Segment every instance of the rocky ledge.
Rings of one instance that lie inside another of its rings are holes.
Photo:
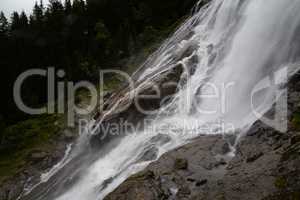
[[[202,136],[196,139],[191,143],[168,153],[164,155],[157,161],[138,174],[131,177],[127,180],[113,192],[105,198],[108,200],[117,200],[142,199],[146,200],[169,199],[231,199],[299,199],[300,197],[300,135],[295,133],[286,134],[282,134],[267,128],[261,128],[261,124],[258,123],[254,126],[255,132],[249,132],[240,142],[236,150],[236,154],[232,159],[228,154],[228,146],[224,139],[220,136]]]
[[[300,89],[299,76],[295,76],[289,83],[289,93],[288,97],[289,115],[289,130],[285,133],[281,133],[265,125],[260,121],[256,122],[250,129],[245,136],[240,139],[236,147],[235,154],[232,158],[229,153],[230,149],[228,146],[229,139],[222,136],[201,136],[192,141],[191,143],[167,153],[157,161],[151,164],[143,171],[129,178],[114,191],[105,198],[107,200],[126,200],[137,199],[150,200],[167,199],[232,200],[238,200],[242,199],[253,200],[296,200],[300,199],[300,106]]]
[[[294,129],[285,134],[280,133],[267,127],[260,122],[257,122],[239,143],[236,149],[236,154],[233,158],[228,154],[230,151],[228,139],[221,136],[201,136],[188,144],[163,155],[157,162],[153,163],[143,171],[131,177],[105,199],[112,200],[116,199],[121,200],[142,199],[147,200],[172,199],[254,199],[274,200],[276,199],[288,199],[295,200],[299,199],[300,183],[300,135],[298,131]],[[37,177],[41,168],[48,168],[54,160],[55,155],[60,158],[60,153],[52,154],[51,157],[44,152],[38,152],[33,154],[31,159],[33,164],[31,170],[24,171],[21,175],[1,186],[2,189],[0,199],[15,199],[21,193],[27,177]],[[62,149],[58,152],[64,152]]]

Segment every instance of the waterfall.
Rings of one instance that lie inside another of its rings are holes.
[[[113,148],[99,156],[88,156],[81,153],[81,158],[71,164],[67,164],[63,173],[58,173],[55,179],[36,188],[43,192],[33,191],[23,199],[76,200],[89,200],[102,199],[131,175],[140,171],[163,154],[177,147],[184,145],[200,134],[236,134],[241,135],[258,119],[257,113],[263,114],[268,111],[277,100],[279,95],[284,93],[283,85],[287,78],[298,70],[299,45],[295,46],[300,41],[296,34],[300,34],[300,0],[213,0],[200,9],[196,7],[191,17],[168,39],[161,46],[133,75],[134,80],[142,84],[151,81],[158,75],[179,65],[183,67],[184,71],[178,84],[178,89],[172,100],[161,107],[155,119],[142,130],[119,139]],[[158,151],[155,159],[148,161],[141,161],[141,155],[154,148]],[[276,84],[271,87],[266,87],[265,80]],[[253,95],[257,88],[265,88],[254,95]],[[164,135],[168,136],[168,141],[161,141]],[[253,113],[253,103],[256,109]]]

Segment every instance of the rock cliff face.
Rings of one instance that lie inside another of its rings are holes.
[[[285,133],[281,133],[265,125],[259,121],[254,124],[245,136],[241,139],[236,147],[235,155],[232,157],[227,153],[230,151],[228,143],[231,141],[220,136],[202,136],[196,139],[189,144],[165,154],[158,161],[153,163],[140,173],[131,177],[105,198],[107,200],[122,200],[141,199],[146,200],[169,199],[205,199],[236,200],[243,199],[256,200],[291,199],[295,200],[300,199],[300,147],[299,110],[300,87],[299,76],[295,76],[289,83],[289,96],[288,100],[289,114],[289,130]]]

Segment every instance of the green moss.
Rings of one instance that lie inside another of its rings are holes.
[[[287,182],[285,178],[283,177],[277,177],[274,183],[275,187],[279,189],[285,189],[287,186]]]
[[[28,157],[32,152],[37,150],[42,151],[48,151],[52,147],[51,143],[52,139],[53,139],[59,135],[59,132],[64,124],[62,116],[56,115],[44,115],[20,122],[7,128],[2,132],[1,136],[0,161],[0,183],[7,178],[12,176],[16,174],[25,167],[28,161]]]
[[[294,113],[292,119],[292,121],[291,121],[294,128],[296,128],[298,131],[300,128],[300,113]]]
[[[123,80],[122,79],[122,78],[116,75],[113,76],[105,80],[104,81],[104,85],[103,87],[104,91],[113,91],[119,88]]]

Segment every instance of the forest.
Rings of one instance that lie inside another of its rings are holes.
[[[0,13],[0,35],[1,99],[0,129],[17,122],[28,118],[28,116],[18,110],[13,99],[13,84],[20,73],[33,68],[45,69],[51,67],[64,70],[66,74],[65,80],[75,81],[86,80],[96,83],[99,69],[119,67],[118,61],[132,55],[140,49],[161,37],[166,37],[170,32],[174,23],[189,13],[196,0],[166,0],[162,1],[156,0],[78,0],[70,1],[50,0],[49,4],[45,5],[42,0],[35,4],[31,14],[14,12],[9,16],[5,16],[3,12]],[[35,77],[27,80],[22,91],[22,97],[25,103],[32,106],[43,105],[46,101],[46,81],[42,78]]]

